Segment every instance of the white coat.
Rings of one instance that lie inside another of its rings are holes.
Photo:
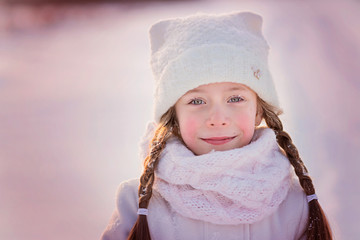
[[[154,191],[148,207],[149,213],[147,217],[152,240],[238,240],[291,240],[306,239],[306,228],[308,216],[308,205],[306,196],[299,184],[298,179],[295,177],[286,198],[280,205],[277,211],[271,215],[260,221],[252,224],[228,225],[219,225],[183,217],[173,210],[167,201],[162,198],[158,192]],[[126,240],[129,233],[137,218],[138,200],[138,191],[139,179],[134,179],[121,183],[117,192],[116,208],[110,221],[101,238],[103,240]]]

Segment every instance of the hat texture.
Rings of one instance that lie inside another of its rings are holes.
[[[151,65],[155,80],[155,90],[154,97],[155,111],[154,115],[155,121],[159,122],[160,118],[169,108],[175,104],[180,97],[188,91],[201,85],[220,82],[232,82],[244,84],[256,92],[262,99],[278,108],[279,105],[273,81],[268,68],[268,55],[269,47],[262,34],[262,17],[256,14],[248,12],[238,12],[228,14],[214,15],[201,13],[187,17],[162,20],[154,24],[150,29],[151,53]]]

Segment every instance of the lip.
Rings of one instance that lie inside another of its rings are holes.
[[[220,145],[225,144],[233,140],[236,136],[231,137],[225,136],[223,137],[218,137],[204,138],[200,138],[204,141],[212,145]]]

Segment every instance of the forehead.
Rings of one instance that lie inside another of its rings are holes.
[[[252,91],[247,86],[239,83],[227,82],[223,82],[219,83],[213,83],[199,86],[187,92],[188,93],[197,93],[206,92],[211,91],[209,92],[216,91]]]

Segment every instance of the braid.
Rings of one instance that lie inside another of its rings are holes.
[[[300,157],[297,149],[293,143],[288,133],[283,130],[283,126],[280,119],[276,113],[276,109],[258,97],[258,102],[260,106],[262,111],[263,117],[268,127],[274,130],[276,134],[277,141],[279,145],[285,152],[287,157],[294,168],[295,172],[299,179],[301,185],[304,191],[307,196],[315,194],[315,189],[311,179],[308,173],[308,171]],[[323,211],[317,199],[314,199],[308,203],[309,205],[309,214],[307,230],[307,239],[315,240],[328,240],[332,239],[332,236],[329,224]]]
[[[152,188],[154,183],[155,177],[155,170],[159,160],[161,152],[162,152],[166,145],[166,141],[173,135],[178,136],[179,134],[175,111],[175,107],[171,107],[161,118],[157,128],[155,131],[155,134],[150,144],[150,151],[149,155],[145,158],[144,163],[144,170],[142,175],[140,178],[140,184],[138,193],[139,197],[139,208],[148,208],[149,202],[152,195]],[[150,233],[149,229],[146,215],[138,215],[137,220],[129,234],[128,240],[151,240]]]

